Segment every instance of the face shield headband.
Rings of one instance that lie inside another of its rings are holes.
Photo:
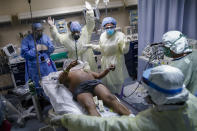
[[[165,94],[172,95],[182,92],[183,88],[173,89],[170,90],[162,88],[153,83],[144,77],[143,76],[142,80],[145,84],[154,89],[160,92]]]

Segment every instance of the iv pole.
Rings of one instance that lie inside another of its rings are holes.
[[[40,66],[39,61],[37,48],[36,47],[37,45],[35,37],[35,32],[33,32],[33,22],[32,11],[31,4],[31,0],[28,0],[29,7],[31,15],[32,30],[34,42],[35,49],[36,55],[36,66],[38,71],[39,79],[39,83],[41,81]],[[37,95],[33,95],[32,98],[33,103],[35,108],[38,120],[42,121],[41,109],[40,108],[40,103],[39,103]]]
[[[36,47],[37,45],[35,37],[35,32],[33,32],[34,43],[36,54],[36,61],[37,67],[39,78],[39,80],[41,80],[40,67],[38,56],[38,52]],[[33,22],[32,13],[31,4],[31,0],[28,0],[30,11],[31,15],[31,19],[32,27],[33,29]]]
[[[77,44],[77,40],[75,40],[75,44],[76,56],[76,60],[78,60],[78,55],[77,46],[76,42]]]
[[[105,14],[107,18],[108,13],[108,9],[107,8],[109,7],[107,7],[109,0],[103,0],[103,1],[105,4]]]

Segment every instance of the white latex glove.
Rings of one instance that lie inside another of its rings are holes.
[[[92,10],[92,7],[90,3],[86,1],[85,2],[85,6],[87,10]]]
[[[84,45],[83,48],[87,49],[92,48],[92,44],[86,44],[88,45]]]
[[[130,44],[131,41],[131,39],[132,41],[131,36],[126,36],[125,44],[126,42],[126,44]]]
[[[95,4],[96,8],[97,8],[100,0],[95,0]]]
[[[87,10],[87,13],[85,14],[92,16],[94,14],[93,9],[90,3],[86,1],[85,2],[85,6]]]
[[[130,43],[132,39],[131,40],[131,36],[127,36],[126,39],[126,43]]]
[[[44,51],[48,50],[48,47],[45,45],[41,44],[37,44],[36,49],[37,47],[37,51]]]
[[[48,17],[47,23],[48,23],[50,27],[51,25],[51,27],[55,25],[54,19],[53,19],[50,17]]]

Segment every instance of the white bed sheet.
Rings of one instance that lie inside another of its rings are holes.
[[[41,84],[43,88],[45,93],[49,98],[52,105],[56,113],[61,115],[62,114],[72,113],[73,114],[87,114],[87,113],[83,107],[81,106],[74,100],[73,99],[72,93],[66,88],[58,83],[57,79],[59,75],[62,71],[57,71],[59,72],[53,72],[51,73],[47,76],[42,78],[42,80]],[[105,117],[110,116],[116,116],[119,114],[110,111],[106,106],[104,112],[100,112],[101,116]]]

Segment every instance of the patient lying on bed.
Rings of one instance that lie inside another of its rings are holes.
[[[60,74],[59,79],[60,84],[64,84],[71,91],[73,95],[73,98],[81,104],[87,111],[89,115],[96,116],[100,116],[96,109],[96,106],[93,100],[93,96],[96,95],[99,99],[103,100],[104,104],[110,108],[112,108],[114,112],[115,112],[121,115],[128,115],[131,113],[128,108],[127,108],[119,102],[115,96],[111,94],[109,90],[103,85],[99,79],[103,78],[105,76],[111,71],[115,70],[115,67],[112,65],[107,69],[100,73],[93,72],[89,70],[85,70],[84,68],[75,68],[80,64],[76,61],[70,61],[67,65],[66,69]],[[116,77],[118,76],[113,76]]]

